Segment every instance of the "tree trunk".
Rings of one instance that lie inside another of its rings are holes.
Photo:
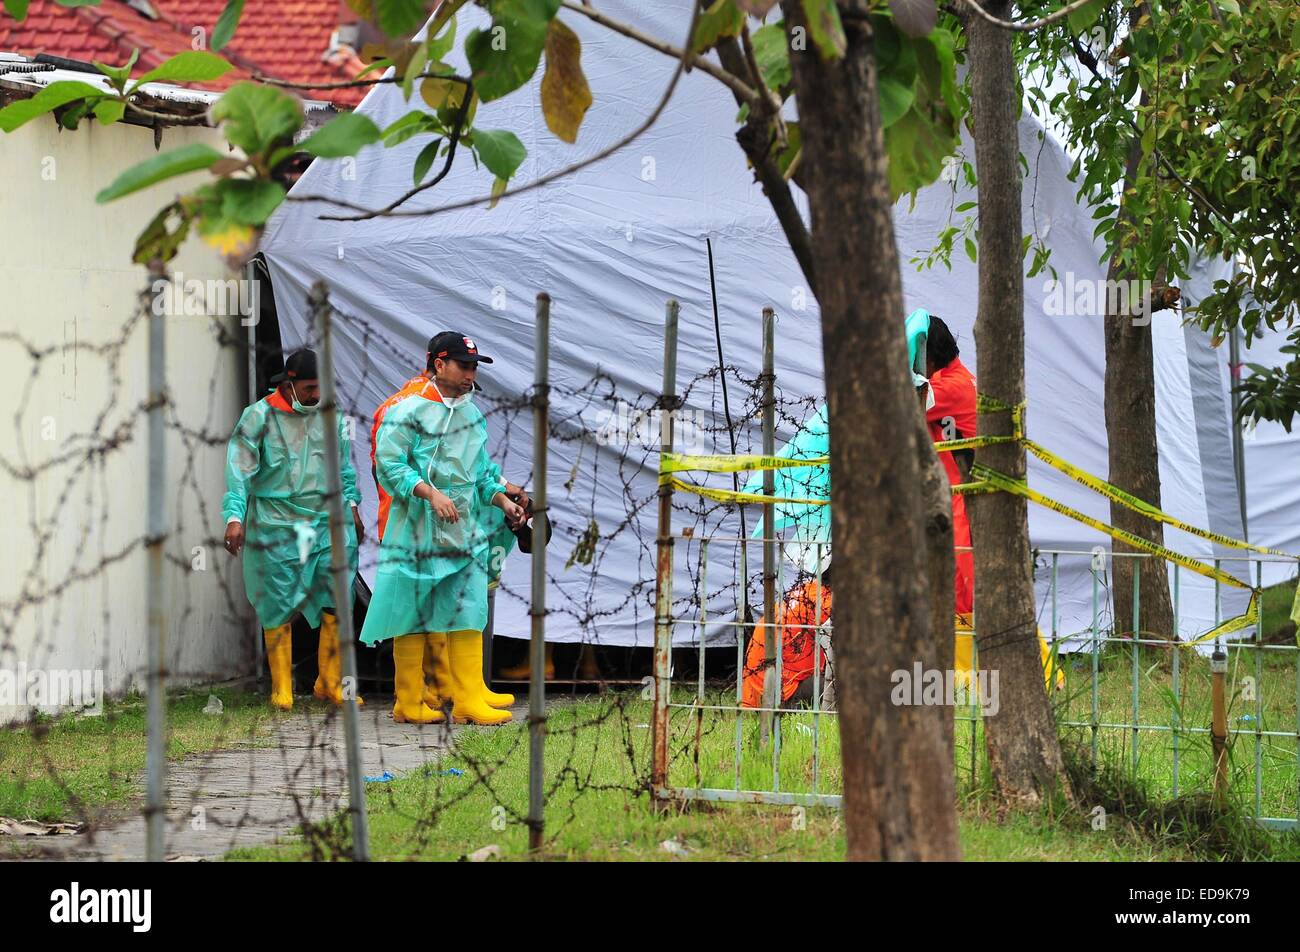
[[[1104,401],[1109,460],[1109,482],[1158,508],[1161,502],[1155,411],[1155,393],[1151,317],[1157,303],[1147,298],[1145,319],[1135,324],[1133,316],[1114,313],[1108,302],[1105,320],[1105,368]],[[1140,566],[1140,613],[1138,621],[1140,637],[1171,639],[1176,637],[1167,568],[1162,558],[1112,558],[1114,634],[1133,633],[1133,590],[1135,567]],[[1157,544],[1163,544],[1163,526],[1113,501],[1110,506],[1111,524]],[[1132,188],[1144,156],[1138,134],[1132,136],[1126,161],[1123,196]],[[1137,277],[1116,254],[1109,263],[1108,278],[1111,282]],[[1119,214],[1121,221],[1131,221],[1131,212],[1122,196]],[[1115,539],[1113,552],[1132,552],[1136,549]],[[1133,28],[1142,8],[1133,9],[1129,24]],[[1164,275],[1154,275],[1155,284],[1163,284]],[[1143,91],[1141,104],[1146,105],[1149,96]]]
[[[930,595],[931,623],[935,644],[935,665],[941,672],[955,671],[954,587],[955,563],[951,485],[935,451],[923,416],[919,416],[918,463],[920,467],[925,514],[926,556]],[[944,737],[949,763],[954,764],[955,707],[944,705]]]
[[[924,525],[917,402],[907,365],[901,281],[894,235],[870,27],[866,17],[844,18],[848,52],[840,60],[822,61],[811,42],[792,45],[792,64],[808,170],[812,243],[821,316],[829,417],[834,449],[831,459],[836,612],[835,647],[838,670],[848,858],[855,860],[948,860],[958,858],[953,761],[945,743],[942,706],[891,704],[894,671],[911,671],[915,662],[932,667],[937,653],[932,627]],[[788,30],[807,27],[801,0],[782,0]],[[950,623],[942,636],[952,638]]]
[[[975,568],[975,627],[979,669],[998,674],[998,712],[983,719],[993,781],[1002,800],[1014,806],[1035,805],[1058,791],[1069,794],[1055,722],[1045,688],[1038,644],[1026,500],[1007,492],[976,495],[970,501]],[[969,14],[966,19],[979,199],[978,308],[975,335],[981,392],[1014,407],[1024,399],[1024,284],[1021,191],[1017,123],[1021,106],[1010,32]],[[1023,446],[1012,442],[978,450],[979,462],[1012,478],[1026,478],[1026,460]],[[979,413],[980,435],[1009,435],[1013,423],[1008,412]],[[1010,0],[982,0],[986,11],[1001,19],[1010,19]]]

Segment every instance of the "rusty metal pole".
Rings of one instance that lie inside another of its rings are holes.
[[[774,716],[773,710],[780,702],[779,687],[777,680],[777,640],[775,625],[775,596],[776,558],[774,519],[774,507],[769,503],[763,506],[763,596],[765,629],[764,654],[763,710],[760,717],[760,744],[766,747],[771,736]],[[773,308],[765,307],[762,312],[763,355],[762,386],[762,445],[764,456],[775,456],[774,383],[774,334],[775,314]],[[770,497],[774,495],[774,471],[766,468],[763,473],[763,494]]]
[[[322,416],[327,467],[328,519],[331,554],[330,573],[338,635],[343,691],[342,715],[345,738],[349,796],[348,810],[352,835],[352,853],[355,861],[366,862],[370,859],[367,807],[360,749],[358,703],[359,684],[352,610],[353,573],[347,554],[341,463],[340,414],[332,351],[332,311],[325,282],[317,282],[312,289],[311,304],[316,318],[321,350],[320,383],[321,387],[320,410]]]
[[[671,536],[672,486],[661,484],[658,489],[659,500],[656,572],[656,607],[654,657],[654,708],[653,721],[652,800],[657,801],[668,785],[668,739],[672,625],[671,620],[673,565],[673,540]],[[660,405],[661,453],[671,452],[673,447],[673,418],[677,403],[676,388],[677,340],[679,312],[679,302],[669,299],[666,308],[663,381]]]
[[[549,323],[550,297],[545,293],[539,293],[536,298],[533,493],[534,514],[532,528],[531,618],[529,708],[529,810],[527,823],[529,830],[529,848],[534,856],[540,855],[544,832],[544,740],[546,732],[545,687],[545,621],[546,553],[549,518],[546,499],[547,442],[549,425]]]
[[[1213,793],[1215,802],[1221,805],[1226,794],[1228,777],[1226,700],[1225,696],[1226,656],[1218,643],[1211,657],[1212,687],[1212,746],[1214,761]]]
[[[156,297],[145,291],[144,300],[150,304],[146,314],[148,330],[148,462],[147,467],[148,517],[146,600],[148,632],[146,809],[146,860],[161,863],[165,858],[166,785],[166,621],[164,609],[164,544],[168,530],[166,514],[166,436],[164,410],[167,399],[165,352],[165,313],[156,306]],[[169,280],[159,261],[150,266],[150,285],[156,296],[158,283]]]

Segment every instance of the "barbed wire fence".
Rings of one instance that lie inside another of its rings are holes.
[[[248,348],[248,335],[236,315],[183,313],[181,288],[161,288],[158,273],[150,274],[136,311],[96,339],[32,342],[15,330],[0,333],[8,368],[25,362],[21,397],[12,410],[14,452],[0,455],[4,475],[25,502],[23,517],[10,520],[6,550],[17,564],[0,599],[0,668],[49,677],[86,671],[84,699],[27,691],[5,710],[11,809],[35,812],[12,820],[81,831],[73,847],[38,841],[73,855],[165,855],[187,831],[206,833],[214,852],[246,844],[245,832],[268,823],[302,830],[305,850],[314,860],[353,856],[357,845],[345,817],[348,744],[341,743],[343,710],[296,695],[293,714],[274,716],[251,691],[262,681],[261,632],[235,561],[222,552],[221,479]],[[569,449],[568,477],[551,489],[555,500],[545,622],[578,630],[584,644],[602,645],[601,628],[614,622],[647,627],[653,618],[655,474],[660,395],[597,371],[580,383],[552,382],[547,442]],[[629,653],[610,688],[577,708],[572,724],[547,723],[546,800],[568,784],[567,812],[547,829],[548,843],[575,815],[584,791],[645,792],[649,781],[645,668]],[[431,845],[447,812],[486,793],[492,822],[531,823],[525,806],[500,785],[508,766],[528,746],[516,731],[502,750],[455,740],[492,731],[441,724],[411,731],[420,761],[457,764],[428,776],[427,796],[411,816],[416,847]],[[762,398],[758,378],[735,366],[715,366],[683,386],[689,431],[701,450],[750,449]],[[381,379],[380,365],[423,364],[362,316],[333,311],[341,337],[367,355],[359,379],[338,379],[338,409],[354,442],[366,442],[374,409],[365,392],[393,392],[403,381]],[[489,382],[477,398],[492,433],[491,449],[504,471],[531,486],[537,477],[523,447],[537,393],[502,393]],[[62,724],[85,723],[101,709],[93,735],[115,797],[89,793],[63,748]],[[190,724],[158,730],[164,690],[171,706],[222,694],[230,710],[204,715],[202,748],[182,759]],[[705,536],[733,515],[733,508],[701,499],[674,501],[675,518]],[[71,361],[78,366],[77,412],[63,420],[41,396]],[[162,337],[183,322],[190,345],[201,327],[206,364],[168,362]],[[638,558],[625,591],[610,593],[601,578],[627,539]],[[385,702],[360,708],[356,748],[394,726]],[[775,413],[791,431],[817,406],[814,397],[779,395]],[[365,692],[390,693],[391,677],[357,644]],[[139,801],[139,693],[146,709],[145,799]],[[390,769],[386,745],[379,743],[362,768],[372,780]],[[529,587],[503,578],[498,597],[528,604]],[[280,362],[289,349],[258,341],[254,361]],[[144,840],[116,836],[132,814],[146,819]],[[734,575],[705,600],[734,603],[740,580]],[[724,386],[730,390],[732,428],[720,410]],[[313,664],[295,652],[295,674],[309,676]],[[374,569],[374,553],[366,549],[361,576]],[[402,814],[404,800],[394,794],[387,806]],[[150,462],[150,439],[166,465]],[[699,599],[691,591],[676,600],[683,607]],[[171,778],[165,786],[161,760],[170,760]],[[379,780],[367,789],[392,791]],[[248,550],[261,545],[250,531]]]
[[[762,544],[760,509],[678,492],[669,498],[678,552],[670,613],[667,676],[630,650],[599,693],[560,698],[503,728],[394,725],[387,701],[393,680],[386,653],[356,643],[353,691],[367,696],[364,708],[334,707],[296,690],[292,714],[273,714],[261,693],[262,635],[236,561],[222,554],[222,477],[250,341],[237,316],[159,314],[160,275],[152,274],[135,311],[91,340],[33,341],[14,331],[0,332],[7,367],[15,365],[12,453],[0,453],[0,468],[20,508],[6,524],[4,590],[0,597],[0,669],[9,674],[9,699],[0,680],[0,777],[16,822],[53,834],[38,839],[51,852],[90,858],[186,855],[187,843],[205,857],[269,843],[293,830],[303,857],[321,861],[377,855],[430,856],[526,830],[535,856],[556,846],[594,797],[648,798],[656,792],[652,730],[657,689],[673,709],[664,731],[666,777],[679,789],[722,786],[748,769],[802,779],[791,790],[836,796],[839,733],[825,711],[769,711],[791,726],[784,749],[772,750],[754,718],[746,728],[734,699],[755,614],[775,611],[778,631],[790,576],[800,585],[807,576],[741,556],[747,544]],[[609,645],[609,628],[633,628],[646,648],[656,620],[658,461],[666,412],[680,452],[745,454],[771,451],[759,424],[769,407],[775,430],[792,435],[819,410],[818,397],[785,392],[769,374],[720,362],[684,381],[671,402],[656,390],[598,369],[509,393],[486,375],[476,401],[488,423],[491,456],[520,485],[537,485],[535,415],[546,406],[545,445],[555,458],[539,517],[555,529],[546,551],[544,624],[552,632],[567,628],[586,646]],[[335,403],[357,460],[364,458],[377,401],[403,385],[386,367],[424,364],[371,319],[328,306],[334,338],[362,357],[360,374],[337,376]],[[1259,806],[1285,806],[1287,785],[1260,778],[1293,770],[1300,748],[1276,722],[1296,712],[1279,703],[1267,729],[1261,700],[1253,719],[1255,763],[1241,768]],[[147,372],[149,333],[179,326],[181,335],[204,335],[208,366],[166,364],[165,386]],[[1136,739],[1139,719],[1113,726],[1080,706],[1097,685],[1095,650],[1091,685],[1061,701],[1062,719],[1080,729]],[[63,377],[75,366],[77,413],[62,418],[49,399],[50,377]],[[505,573],[496,597],[532,607],[535,591],[520,573]],[[169,688],[169,733],[158,729],[160,709],[147,711],[154,729],[141,732],[139,692],[160,703]],[[76,746],[83,729],[107,770],[88,779]],[[356,836],[362,801],[385,816],[382,832]],[[278,365],[291,349],[259,338],[250,359]],[[166,455],[165,475],[146,464],[151,423]],[[971,717],[968,789],[977,788],[977,717]],[[373,580],[380,555],[363,545],[359,576]],[[148,550],[156,552],[158,588],[148,595]],[[142,745],[154,780],[139,797]],[[338,488],[316,495],[320,506],[343,505]],[[315,663],[298,653],[294,673],[310,679]],[[695,655],[694,685],[672,685]],[[1105,597],[1092,629],[1107,629]],[[417,564],[432,552],[413,549],[403,556]],[[534,645],[532,671],[540,685],[540,657]],[[358,483],[374,478],[361,464]]]

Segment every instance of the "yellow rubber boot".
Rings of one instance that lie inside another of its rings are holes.
[[[430,632],[425,634],[425,648],[423,658],[424,689],[423,696],[424,703],[433,710],[439,710],[452,699],[452,687],[447,655],[447,635],[442,632]]]
[[[452,715],[454,723],[471,723],[490,726],[506,723],[512,719],[510,712],[495,709],[488,704],[479,691],[479,687],[482,683],[482,641],[481,632],[471,631],[461,631],[448,634],[448,655],[452,680],[454,702]]]
[[[479,675],[477,682],[477,687],[480,695],[487,704],[495,708],[506,708],[512,706],[516,702],[513,694],[492,692],[482,677],[483,664],[480,660]],[[452,633],[457,636],[470,637],[476,637],[478,644],[478,652],[481,660],[483,652],[483,633],[470,630]]]
[[[1059,666],[1059,656],[1053,664],[1052,649],[1040,628],[1037,633],[1040,644],[1040,654],[1043,665],[1047,691],[1051,693],[1053,686],[1053,680],[1055,680],[1055,688],[1060,691],[1065,685],[1065,671]]]
[[[529,660],[527,658],[520,664],[500,670],[500,677],[509,680],[525,680],[529,679],[531,671]],[[553,657],[553,646],[548,643],[545,647],[544,679],[549,681],[555,679],[555,667]]]
[[[396,698],[393,710],[393,718],[396,723],[429,724],[444,721],[444,714],[428,707],[422,700],[424,688],[423,659],[425,648],[425,634],[415,633],[396,637],[393,641],[393,653],[395,668],[395,690]]]
[[[343,703],[341,676],[341,657],[337,619],[334,614],[323,611],[319,636],[318,661],[318,675],[312,692],[316,698],[338,705]],[[359,706],[364,705],[364,699],[358,695],[355,700]]]
[[[268,666],[271,676],[272,686],[270,702],[273,707],[283,710],[290,710],[292,706],[292,648],[291,643],[292,627],[290,622],[278,627],[264,630],[264,636]]]

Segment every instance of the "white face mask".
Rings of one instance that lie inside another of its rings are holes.
[[[291,405],[294,411],[301,414],[307,414],[319,411],[319,404],[307,405],[301,403],[296,396],[296,388],[291,380],[290,384],[292,396]]]
[[[473,402],[473,389],[459,397],[448,397],[444,395],[434,380],[430,377],[430,383],[438,394],[442,402],[451,411]]]

